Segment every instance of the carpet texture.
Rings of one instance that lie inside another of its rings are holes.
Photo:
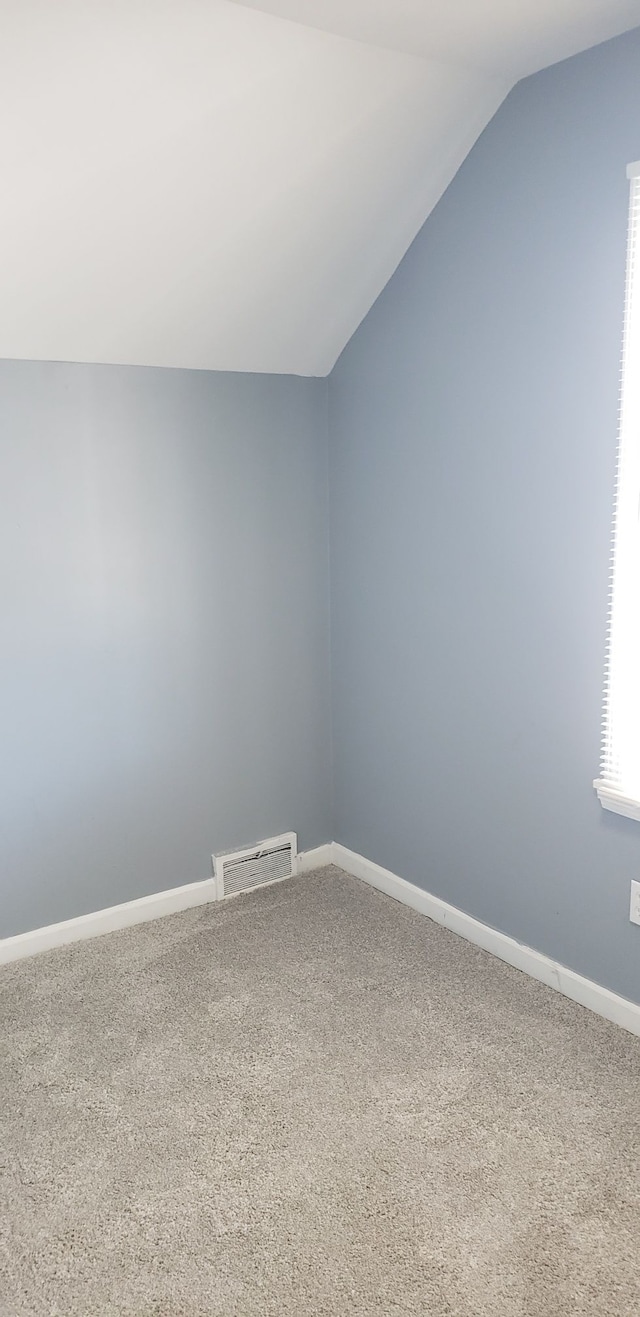
[[[53,952],[1,969],[0,1148],[0,1311],[3,1317],[330,1317],[411,1314],[435,1317],[637,1317],[640,1312],[640,1042],[412,912],[332,868],[251,894]]]

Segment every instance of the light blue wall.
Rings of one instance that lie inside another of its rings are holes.
[[[4,361],[0,370],[0,937],[210,875],[210,852],[294,828],[304,849],[330,838],[326,381]]]
[[[640,929],[629,924],[629,884],[640,877],[640,826],[603,812],[590,785],[597,774],[628,198],[625,166],[640,155],[640,30],[520,83],[492,121],[337,365],[330,380],[332,527],[332,635],[336,839],[480,918],[635,1000],[640,1000]]]

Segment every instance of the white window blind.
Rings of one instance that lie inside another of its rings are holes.
[[[629,166],[630,196],[618,452],[614,509],[610,600],[605,681],[601,775],[594,785],[605,808],[640,820],[640,166],[639,162]]]

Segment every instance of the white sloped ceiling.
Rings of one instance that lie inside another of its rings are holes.
[[[640,24],[640,5],[637,0],[236,0],[236,3],[363,42],[425,58],[451,62],[516,80]]]
[[[327,373],[518,73],[515,63],[460,57],[440,41],[437,59],[422,45],[419,56],[387,47],[385,33],[359,30],[342,35],[290,20],[296,9],[311,24],[321,11],[368,10],[363,0],[273,0],[277,14],[221,0],[0,0],[0,149],[2,160],[2,202],[0,208],[0,356],[319,375]],[[607,10],[620,14],[632,6],[611,0]],[[401,9],[441,7],[393,0]],[[484,7],[512,12],[514,6],[498,0]],[[458,8],[475,12],[472,0],[459,0]],[[605,8],[585,1],[581,9]],[[371,9],[392,8],[376,0]]]

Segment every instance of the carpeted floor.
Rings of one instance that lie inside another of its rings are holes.
[[[0,1312],[3,1317],[218,1317],[343,1317],[404,1314],[435,1317],[637,1317],[640,1312],[640,1042],[333,868],[246,896],[53,952],[0,970]]]

